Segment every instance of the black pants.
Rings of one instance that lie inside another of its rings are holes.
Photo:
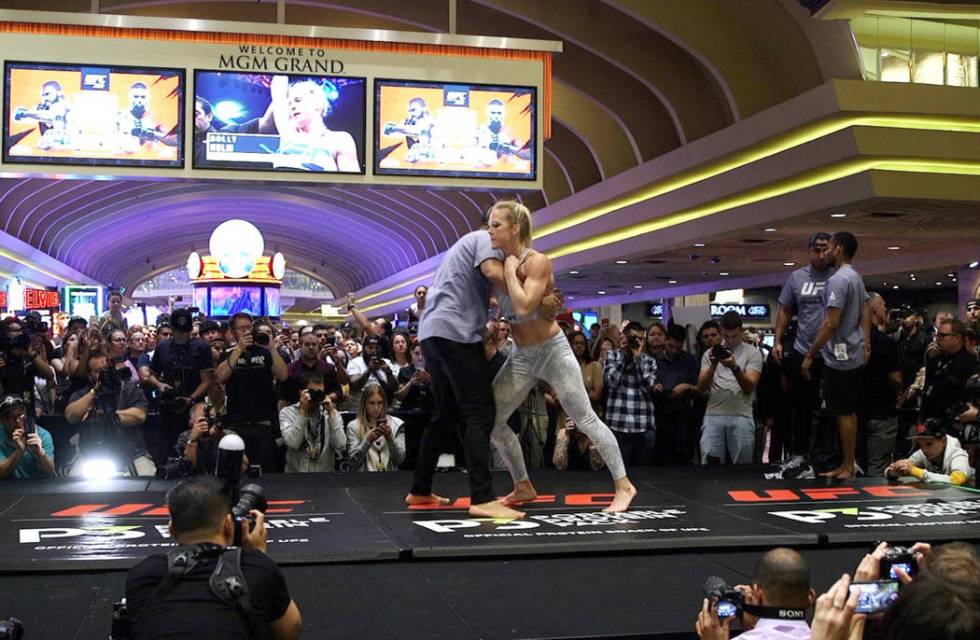
[[[819,406],[823,362],[819,353],[813,360],[810,370],[811,380],[806,380],[800,372],[804,356],[794,349],[784,355],[784,367],[789,379],[792,411],[792,429],[788,446],[793,455],[806,455],[810,453],[811,435],[815,411]]]
[[[250,465],[260,465],[264,472],[276,472],[278,464],[274,428],[270,421],[264,422],[232,422],[227,424],[226,428],[232,430],[242,438],[245,444],[245,453],[248,457]]]
[[[455,432],[461,421],[465,423],[463,438],[472,504],[483,504],[496,499],[491,483],[490,466],[490,435],[494,424],[495,408],[490,367],[486,360],[482,343],[461,343],[437,337],[424,339],[421,344],[435,399],[434,415],[422,434],[411,493],[418,495],[428,495],[432,493],[433,476],[443,434]]]

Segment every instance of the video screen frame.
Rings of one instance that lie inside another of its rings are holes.
[[[372,153],[373,175],[389,176],[435,177],[452,179],[459,178],[495,181],[509,180],[527,182],[537,182],[539,174],[540,157],[538,121],[539,115],[539,90],[537,86],[516,84],[495,84],[457,81],[415,80],[400,78],[374,78],[374,111],[372,119],[373,146]],[[381,110],[382,106],[381,91],[383,86],[397,86],[409,88],[443,89],[454,86],[474,88],[485,91],[497,91],[504,92],[518,90],[530,92],[533,108],[530,120],[530,148],[532,152],[531,171],[527,173],[455,170],[396,168],[384,168],[380,166],[381,159]]]
[[[111,64],[12,60],[5,60],[3,74],[3,124],[0,136],[3,163],[16,164],[123,167],[148,167],[172,169],[183,169],[185,165],[185,150],[187,75],[185,68]],[[110,73],[126,73],[136,75],[157,75],[172,74],[178,78],[176,143],[177,160],[165,160],[95,157],[20,156],[9,154],[10,125],[12,94],[11,90],[12,72],[15,68],[42,71],[77,72],[81,74],[83,69],[108,69]]]
[[[217,170],[228,171],[240,171],[270,173],[293,173],[312,176],[347,175],[365,175],[367,170],[367,156],[369,152],[367,139],[368,95],[368,77],[364,76],[296,74],[261,71],[232,71],[216,69],[195,69],[190,70],[193,77],[193,92],[190,96],[191,118],[193,123],[195,105],[197,100],[200,74],[219,74],[253,76],[285,76],[291,78],[316,78],[358,80],[362,82],[363,88],[361,117],[358,119],[361,144],[361,156],[358,160],[359,171],[303,171],[298,169],[251,166],[233,161],[214,161],[199,165],[195,152],[198,142],[196,128],[190,128],[190,148],[188,153],[191,158],[191,167],[196,170],[211,171]]]

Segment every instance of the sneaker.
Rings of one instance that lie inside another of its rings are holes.
[[[791,469],[799,467],[805,463],[806,459],[804,455],[796,455],[787,461],[781,464],[780,467],[781,470]]]

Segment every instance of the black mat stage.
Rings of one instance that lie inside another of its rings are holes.
[[[307,637],[388,637],[479,638],[638,636],[690,631],[704,577],[715,573],[738,581],[750,576],[757,550],[783,544],[799,549],[812,559],[816,586],[823,590],[844,571],[852,571],[868,543],[881,539],[898,542],[980,539],[980,494],[970,490],[930,485],[893,485],[874,478],[846,483],[763,481],[758,471],[656,467],[636,471],[632,476],[640,492],[629,514],[602,514],[611,484],[605,473],[540,472],[533,475],[540,494],[523,521],[470,519],[465,498],[439,509],[408,509],[401,501],[410,482],[410,473],[333,475],[271,476],[259,480],[269,499],[269,552],[283,567],[306,621]],[[170,482],[129,480],[100,483],[60,481],[0,484],[0,616],[17,615],[40,637],[105,638],[112,600],[120,597],[126,569],[144,555],[169,548],[163,499]],[[460,473],[437,476],[436,490],[451,496],[466,494],[466,477]],[[502,474],[494,478],[501,493],[508,483]],[[56,621],[41,612],[60,611]]]

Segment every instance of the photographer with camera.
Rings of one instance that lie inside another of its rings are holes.
[[[230,321],[238,343],[229,351],[226,359],[220,363],[216,372],[218,381],[225,384],[227,395],[227,425],[244,439],[248,456],[265,471],[275,471],[277,464],[277,453],[275,440],[278,435],[274,430],[277,408],[275,381],[284,382],[288,377],[288,367],[266,333],[253,332],[252,316],[243,312],[234,315]]]
[[[286,473],[326,472],[335,470],[335,451],[344,449],[346,444],[343,422],[332,395],[328,394],[323,375],[316,371],[305,371],[300,378],[301,389],[297,403],[282,408],[279,413],[280,428],[286,445]],[[308,333],[303,338],[316,338]]]
[[[0,418],[3,424],[3,429],[0,433],[0,479],[25,479],[49,477],[55,473],[54,448],[52,437],[48,431],[34,424],[33,416],[28,415],[29,407],[22,397],[15,395],[4,395],[0,401]]]
[[[752,585],[729,586],[724,579],[713,576],[706,579],[704,589],[706,597],[695,624],[695,630],[701,640],[725,640],[729,638],[732,621],[739,617],[744,631],[739,637],[748,639],[775,639],[780,638],[802,640],[810,638],[810,629],[805,619],[806,610],[815,603],[816,593],[810,586],[810,572],[806,560],[796,551],[786,548],[775,548],[765,553],[756,563]]]
[[[72,395],[65,411],[65,418],[69,424],[79,425],[80,455],[72,464],[72,474],[81,469],[81,462],[100,453],[113,458],[117,465],[128,469],[132,476],[152,476],[155,472],[155,464],[147,452],[141,427],[146,419],[147,403],[144,393],[130,380],[131,372],[124,357],[110,361],[106,353],[97,350],[89,352],[86,363],[87,379],[85,386]]]
[[[321,376],[327,393],[338,407],[344,398],[342,383],[347,380],[346,370],[343,374],[343,380],[340,379],[340,371],[333,363],[338,351],[333,338],[327,338],[323,346],[313,331],[306,331],[300,339],[300,352],[296,361],[289,365],[288,372],[289,378],[281,385],[279,407],[280,411],[284,408],[299,401],[300,392],[302,388],[302,378],[306,373],[315,372]]]
[[[388,359],[381,356],[381,338],[369,334],[364,338],[361,355],[351,360],[347,367],[347,372],[350,378],[350,407],[355,408],[360,406],[362,392],[367,386],[380,385],[384,392],[386,398],[386,402],[390,402],[398,388],[396,366]]]
[[[700,443],[702,464],[751,464],[753,459],[756,426],[752,406],[756,387],[761,377],[763,362],[761,351],[744,342],[742,320],[738,313],[730,311],[721,316],[720,325],[703,327],[703,335],[710,345],[702,357],[698,385],[699,392],[709,394]]]
[[[620,349],[610,351],[607,355],[603,371],[604,385],[607,391],[607,398],[604,418],[607,425],[613,432],[623,456],[624,463],[629,466],[651,464],[656,434],[654,389],[657,379],[657,365],[655,359],[643,350],[645,331],[641,324],[634,321],[626,325],[620,343]]]
[[[31,398],[31,411],[34,411],[34,397],[35,377],[44,378],[47,382],[47,388],[51,389],[55,388],[55,373],[48,361],[48,348],[42,336],[38,332],[39,326],[12,317],[4,320],[4,334],[0,343],[0,392]]]
[[[163,467],[163,473],[158,472],[158,477],[171,478],[202,474],[215,474],[218,457],[219,443],[224,436],[232,432],[223,429],[222,419],[213,415],[208,407],[201,401],[190,407],[188,420],[190,428],[180,433],[174,446],[172,456]],[[249,462],[246,454],[242,456],[241,474],[247,473]]]
[[[300,636],[302,619],[298,606],[291,598],[282,572],[267,555],[267,533],[264,514],[255,508],[238,523],[229,508],[229,498],[219,478],[200,476],[183,481],[167,493],[170,534],[180,546],[168,553],[151,555],[130,570],[126,582],[126,613],[130,636],[136,640],[160,638],[204,639],[271,638],[275,640],[292,640]],[[242,548],[232,546],[236,527],[240,529]]]
[[[562,409],[558,413],[556,436],[552,462],[556,470],[591,471],[603,469],[605,464],[597,447],[585,433],[578,429],[574,421]]]
[[[963,486],[973,478],[975,471],[970,462],[968,453],[962,448],[958,439],[948,434],[940,419],[928,419],[914,427],[909,436],[918,448],[909,458],[896,461],[886,468],[885,476],[890,478],[911,477],[923,482],[944,482]]]
[[[156,390],[160,412],[160,430],[152,452],[161,465],[187,424],[189,407],[205,398],[214,376],[213,366],[209,344],[200,339],[192,339],[193,318],[190,309],[180,308],[175,310],[171,316],[172,337],[160,343],[148,365],[141,367],[140,374],[144,384]]]
[[[346,430],[346,437],[350,452],[350,463],[353,470],[360,471],[395,471],[405,458],[405,432],[403,420],[388,415],[386,395],[379,385],[370,385],[362,393],[356,419],[348,423]]]

